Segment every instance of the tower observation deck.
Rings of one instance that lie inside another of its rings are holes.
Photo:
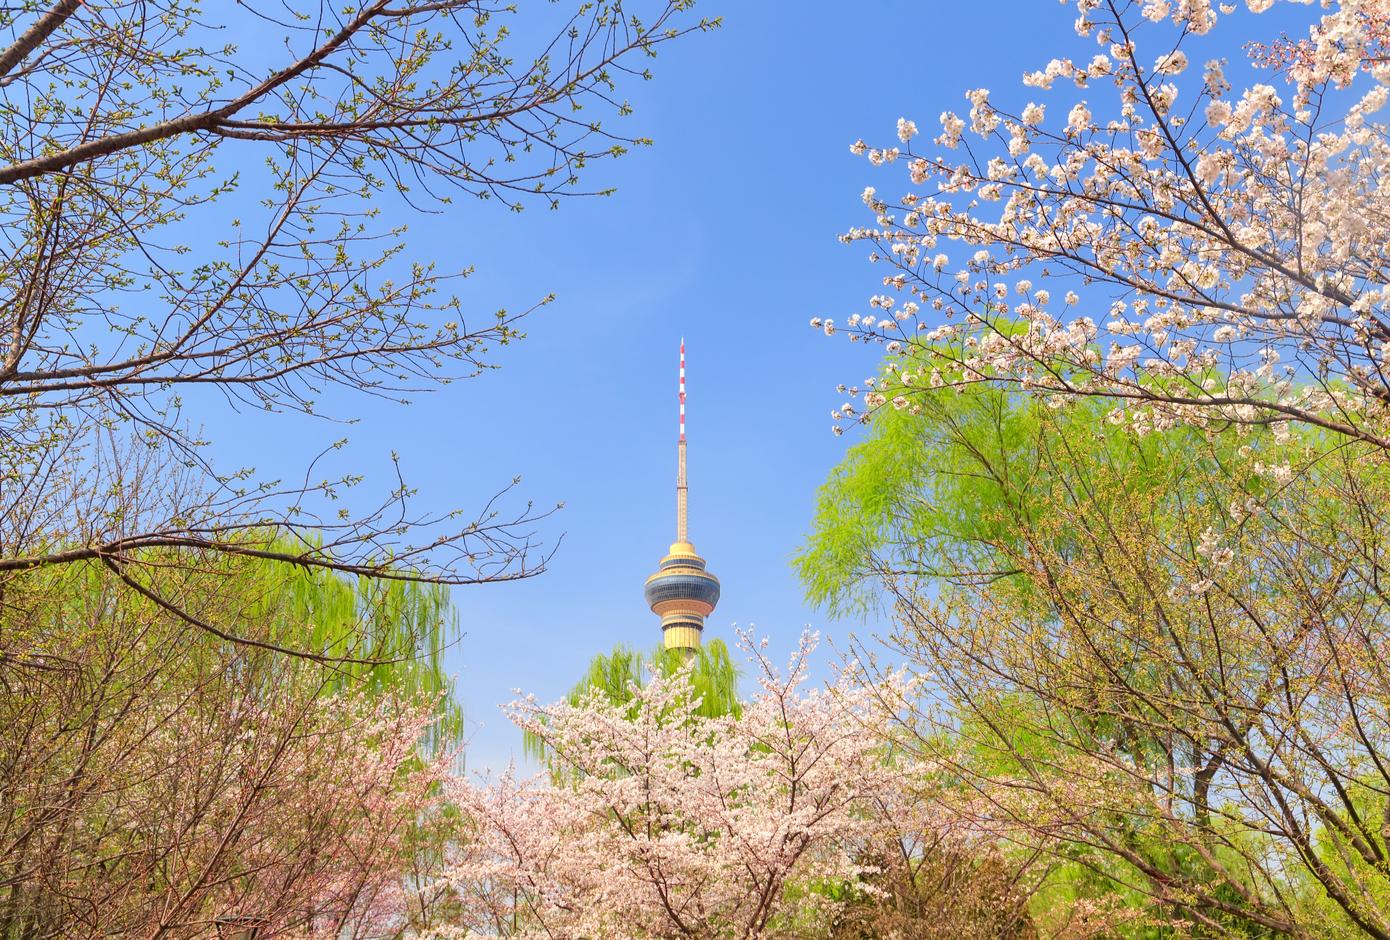
[[[646,579],[645,598],[652,611],[660,618],[664,648],[694,650],[700,646],[705,618],[712,613],[719,599],[720,587],[718,579],[706,569],[706,562],[695,550],[688,533],[688,502],[686,468],[685,406],[686,402],[684,340],[680,344],[678,465],[677,470],[677,516],[676,539],[660,562],[658,571]]]

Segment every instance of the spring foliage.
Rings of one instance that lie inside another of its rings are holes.
[[[1386,835],[1390,704],[1385,698],[1384,507],[1390,504],[1390,476],[1372,448],[1322,433],[1231,427],[1221,432],[1181,426],[1145,434],[1098,419],[1104,404],[1082,400],[1062,408],[984,384],[920,394],[914,410],[884,410],[823,491],[816,531],[799,562],[812,594],[843,606],[877,595],[889,602],[896,624],[887,641],[923,683],[903,707],[919,752],[991,804],[974,819],[980,830],[1052,853],[1070,874],[1069,888],[1051,895],[1056,912],[1086,901],[1128,908],[1152,927],[1214,932],[1297,934],[1327,923],[1346,935],[1384,936]],[[1294,468],[1280,483],[1270,481],[1270,464]]]

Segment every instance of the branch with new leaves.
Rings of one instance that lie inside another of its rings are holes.
[[[408,246],[402,211],[451,212],[469,224],[457,201],[466,196],[516,210],[585,193],[580,172],[648,141],[624,129],[627,84],[651,77],[644,62],[673,39],[718,25],[690,16],[691,0],[579,3],[531,17],[483,0],[226,5],[207,11],[149,0],[62,1],[45,8],[0,11],[0,30],[12,36],[0,57],[0,266],[0,584],[47,565],[102,564],[134,590],[181,610],[161,585],[164,567],[216,552],[353,574],[465,585],[528,577],[542,571],[549,556],[533,534],[546,513],[489,499],[478,512],[424,513],[413,508],[415,493],[400,477],[378,508],[362,514],[341,507],[360,478],[350,474],[285,483],[214,465],[197,424],[216,408],[313,415],[345,410],[345,392],[397,401],[496,368],[498,351],[521,338],[525,317],[552,298],[530,298],[522,311],[471,312],[453,292],[469,271],[443,272]],[[188,622],[236,641],[234,630],[191,618]]]

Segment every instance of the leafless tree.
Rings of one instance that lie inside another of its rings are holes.
[[[639,16],[620,0],[550,4],[521,12],[487,0],[381,0],[337,6],[316,0],[215,4],[207,11],[170,0],[61,0],[0,10],[0,29],[10,34],[0,66],[0,583],[49,566],[78,562],[103,565],[133,592],[185,618],[194,617],[163,586],[167,567],[226,552],[362,575],[467,584],[531,577],[549,557],[532,536],[541,512],[488,499],[477,513],[430,515],[412,507],[412,489],[400,479],[375,510],[358,516],[331,505],[356,476],[274,482],[212,466],[197,426],[198,410],[221,398],[232,407],[313,414],[334,386],[395,400],[494,367],[494,351],[517,338],[525,311],[472,314],[450,292],[455,280],[409,249],[402,226],[381,211],[387,199],[435,212],[468,195],[515,209],[581,193],[580,170],[646,141],[612,128],[627,112],[623,82],[650,77],[640,64],[668,40],[717,24],[689,16],[690,0],[651,0]],[[197,617],[196,626],[238,641],[234,628]]]

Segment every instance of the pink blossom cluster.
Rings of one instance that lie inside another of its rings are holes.
[[[875,693],[846,674],[826,688],[806,689],[808,659],[815,643],[808,635],[784,672],[774,667],[761,650],[749,644],[760,687],[740,717],[698,717],[689,675],[657,676],[621,705],[598,693],[579,702],[542,705],[525,698],[508,708],[515,723],[539,736],[574,772],[569,779],[520,781],[511,771],[492,781],[456,781],[449,794],[468,823],[441,881],[461,913],[430,935],[439,938],[486,935],[565,937],[632,936],[757,937],[780,918],[828,915],[835,902],[815,886],[854,880],[863,870],[863,847],[882,824],[881,806],[903,804],[908,770],[888,757],[885,745],[888,717]]]
[[[206,871],[219,871],[227,893],[219,910],[253,917],[275,936],[276,930],[310,938],[379,937],[397,932],[408,917],[411,898],[402,873],[412,857],[414,826],[438,808],[439,787],[449,774],[455,755],[446,750],[423,758],[418,745],[435,718],[431,702],[409,704],[393,696],[375,697],[353,692],[315,701],[289,732],[278,709],[269,706],[245,722],[237,743],[252,771],[217,796],[224,805],[212,815],[224,820],[231,838],[195,846]]]

